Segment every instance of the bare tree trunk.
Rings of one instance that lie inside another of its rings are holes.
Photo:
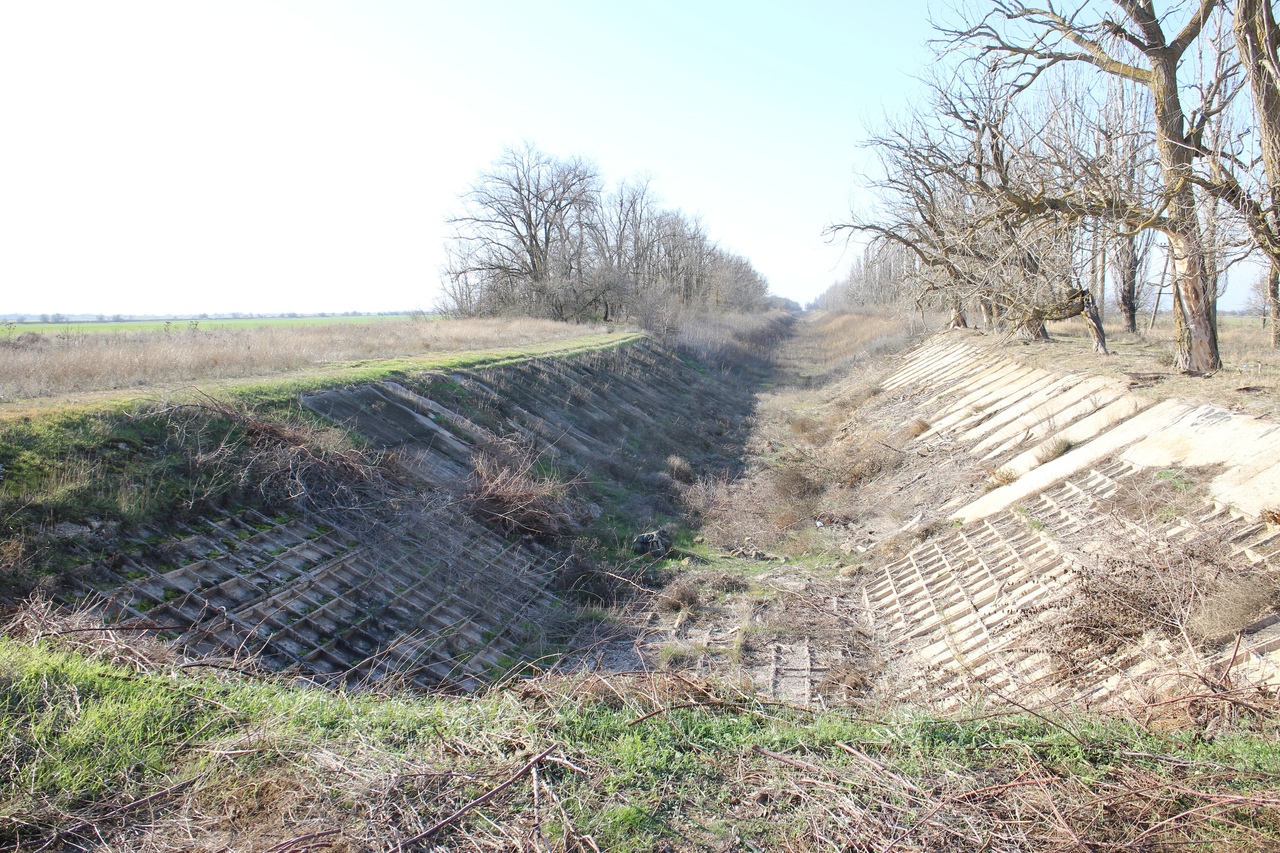
[[[1212,316],[1202,232],[1193,187],[1190,181],[1193,151],[1185,137],[1185,118],[1180,101],[1176,75],[1177,64],[1167,56],[1152,56],[1150,86],[1154,98],[1157,127],[1156,139],[1168,205],[1167,217],[1170,225],[1167,235],[1172,258],[1173,289],[1177,297],[1175,301],[1176,367],[1182,371],[1211,372],[1221,368],[1216,329]]]
[[[989,297],[984,295],[978,297],[979,306],[983,321],[984,327],[989,330],[993,329],[997,321],[997,317],[994,304]]]
[[[1093,287],[1091,287],[1093,304],[1100,328],[1104,311],[1105,301],[1107,258],[1107,242],[1102,237],[1100,231],[1095,230],[1095,239],[1096,265],[1094,271]],[[1105,352],[1105,343],[1103,348]]]
[[[1271,323],[1271,331],[1270,340],[1272,348],[1280,348],[1280,265],[1273,261],[1269,268],[1267,285],[1266,306]]]
[[[1093,342],[1093,349],[1095,353],[1106,355],[1109,354],[1106,343],[1105,332],[1103,328],[1103,323],[1098,303],[1090,292],[1084,291],[1082,295],[1083,307],[1081,315],[1086,324]]]
[[[1137,300],[1138,255],[1136,243],[1138,237],[1131,233],[1123,233],[1118,236],[1116,247],[1113,256],[1116,275],[1116,295],[1125,331],[1133,333],[1137,332],[1136,320],[1138,307]]]
[[[1173,254],[1173,292],[1175,296],[1174,316],[1177,351],[1175,365],[1179,370],[1208,373],[1218,370],[1221,366],[1218,350],[1216,328],[1212,321],[1211,307],[1206,284],[1207,279],[1201,242],[1194,211],[1188,221],[1180,222],[1181,230],[1168,235],[1170,249]],[[1185,192],[1189,195],[1191,191],[1188,185]]]
[[[1171,253],[1166,245],[1165,258],[1157,293],[1152,305],[1152,310],[1147,329],[1148,334],[1153,329],[1168,280],[1169,272],[1171,265]]]
[[[1016,331],[1017,337],[1024,340],[1043,341],[1048,341],[1052,340],[1046,326],[1043,312],[1037,310],[1030,313],[1017,324]]]
[[[1248,74],[1254,105],[1263,163],[1267,184],[1263,195],[1267,208],[1265,215],[1271,235],[1280,235],[1280,212],[1277,208],[1280,201],[1280,34],[1270,0],[1238,0],[1233,27],[1240,59]],[[1280,259],[1274,246],[1270,250],[1271,262],[1267,285],[1267,311],[1272,321],[1271,346],[1280,349],[1280,294],[1277,289],[1280,272]]]

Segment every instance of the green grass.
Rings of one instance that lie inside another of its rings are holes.
[[[1215,798],[1275,796],[1280,760],[1273,735],[1240,729],[1207,740],[1196,730],[1154,732],[1118,715],[990,713],[946,718],[917,713],[871,720],[841,711],[809,713],[755,699],[716,686],[620,677],[604,681],[526,681],[473,698],[361,695],[238,676],[200,676],[115,666],[54,645],[0,639],[0,756],[10,770],[0,777],[0,845],[31,838],[185,781],[192,782],[188,814],[244,813],[266,779],[283,789],[312,791],[304,806],[338,829],[392,839],[408,803],[429,823],[497,785],[530,756],[550,746],[559,764],[546,762],[540,777],[560,799],[552,831],[592,837],[602,850],[640,850],[724,844],[734,835],[759,849],[776,849],[788,840],[808,849],[822,848],[813,835],[852,801],[874,809],[879,798],[896,798],[897,820],[906,828],[934,813],[969,809],[970,820],[996,820],[965,793],[1025,778],[1045,778],[1065,813],[1088,796],[1112,796],[1125,786],[1166,792],[1169,801],[1132,825],[1124,807],[1093,813],[1076,828],[1087,837],[1128,837],[1200,802],[1178,790],[1208,791]],[[527,777],[441,835],[441,843],[490,826],[526,827],[533,796]],[[1191,827],[1202,838],[1232,833],[1274,843],[1280,825],[1273,805],[1210,813],[1208,822]],[[365,778],[402,780],[393,786],[360,787]],[[152,820],[167,816],[163,799]]]

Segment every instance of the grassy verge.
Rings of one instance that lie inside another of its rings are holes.
[[[974,712],[948,719],[919,713],[869,720],[848,712],[810,712],[748,696],[726,684],[656,676],[533,680],[473,698],[353,695],[236,674],[198,675],[175,660],[148,660],[138,643],[102,632],[61,633],[45,628],[0,641],[0,749],[9,771],[0,782],[0,845],[35,847],[57,836],[64,845],[100,838],[137,849],[234,842],[243,849],[310,843],[317,850],[384,849],[440,825],[429,841],[454,846],[579,850],[816,849],[1045,849],[1098,844],[1119,849],[1173,849],[1186,843],[1259,850],[1280,842],[1280,751],[1243,697],[1187,700],[1234,713],[1238,724],[1210,739],[1194,727],[1170,725],[1175,713],[1137,717]]]

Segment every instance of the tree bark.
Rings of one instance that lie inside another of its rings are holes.
[[[1098,303],[1090,292],[1084,291],[1081,297],[1083,304],[1081,315],[1086,324],[1093,342],[1093,348],[1095,353],[1106,355],[1109,354],[1106,343],[1105,333]]]
[[[1269,269],[1267,285],[1266,308],[1271,324],[1271,332],[1270,339],[1272,348],[1280,348],[1280,265],[1273,261]]]
[[[1240,59],[1248,74],[1259,134],[1259,142],[1267,184],[1264,196],[1267,207],[1265,216],[1272,235],[1280,235],[1280,171],[1280,30],[1277,26],[1270,0],[1237,0],[1233,28]],[[1267,310],[1272,322],[1271,346],[1280,349],[1280,329],[1275,321],[1280,317],[1280,296],[1277,292],[1277,278],[1280,259],[1272,250],[1267,290]]]
[[[1137,333],[1137,319],[1138,301],[1137,296],[1138,254],[1136,245],[1137,237],[1129,232],[1120,235],[1113,256],[1116,273],[1116,296],[1121,312],[1122,320],[1125,331],[1132,333]]]
[[[1211,372],[1221,367],[1216,330],[1212,318],[1201,226],[1191,181],[1193,148],[1185,136],[1186,123],[1179,96],[1176,73],[1177,60],[1168,54],[1149,53],[1151,60],[1150,88],[1153,94],[1157,128],[1156,139],[1168,207],[1169,230],[1167,235],[1173,259],[1173,288],[1178,297],[1174,323],[1177,330],[1177,351],[1175,366],[1182,371]]]

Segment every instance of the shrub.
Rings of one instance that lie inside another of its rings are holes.
[[[465,497],[472,511],[509,533],[521,533],[541,537],[551,537],[575,533],[579,527],[572,515],[568,492],[571,484],[553,475],[539,474],[536,470],[537,459],[528,451],[507,440],[478,453],[473,458],[473,472]]]

